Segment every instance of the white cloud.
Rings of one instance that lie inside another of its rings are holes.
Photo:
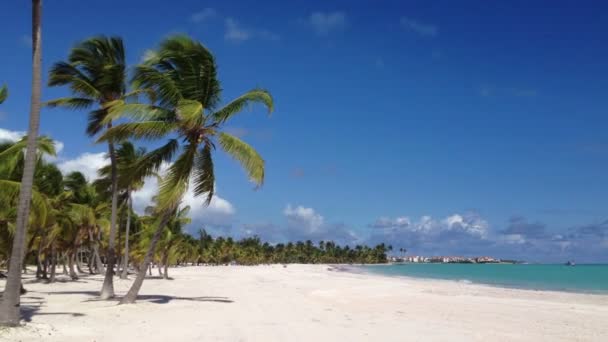
[[[325,35],[333,31],[341,30],[345,29],[347,25],[347,21],[345,13],[340,11],[334,12],[314,12],[306,19],[306,23],[312,27],[317,34],[321,35]]]
[[[248,28],[242,27],[236,19],[229,17],[225,19],[225,31],[224,38],[229,41],[236,42],[236,43],[245,41],[250,39],[257,38],[265,40],[269,40],[273,41],[280,40],[280,36],[274,33],[264,29],[258,29]]]
[[[198,12],[193,13],[190,18],[191,21],[195,23],[201,23],[207,20],[216,16],[217,12],[212,8],[206,8]]]
[[[487,236],[488,226],[488,222],[476,215],[463,216],[459,214],[455,214],[445,218],[442,222],[442,226],[448,230],[455,231],[459,231],[482,238],[484,238]]]
[[[401,17],[400,23],[403,27],[416,33],[422,36],[434,37],[438,35],[439,31],[438,27],[434,25],[428,24],[424,24],[410,18],[406,17]]]
[[[22,138],[26,133],[27,132],[21,131],[13,131],[1,128],[0,129],[0,142],[5,141],[14,142]]]
[[[232,223],[236,210],[232,204],[227,200],[215,194],[208,206],[204,206],[205,196],[195,197],[192,184],[190,184],[189,188],[183,198],[182,203],[183,206],[189,205],[191,207],[190,216],[193,221],[193,225],[201,224],[219,226],[226,226]],[[150,177],[145,180],[144,186],[138,191],[132,193],[134,211],[142,214],[147,206],[152,203],[152,197],[156,195],[158,190],[158,179],[155,177]],[[161,168],[160,173],[164,173],[168,169],[168,164],[164,164]]]
[[[403,232],[419,234],[434,235],[438,235],[444,233],[460,233],[481,238],[486,238],[488,231],[488,222],[479,216],[474,214],[460,215],[462,214],[454,214],[440,220],[432,218],[431,216],[423,216],[417,221],[413,222],[409,217],[405,216],[397,217],[393,219],[388,217],[380,217],[373,223],[368,226],[380,231],[384,230],[388,232]]]
[[[292,207],[289,203],[283,212],[288,221],[288,224],[297,226],[307,230],[309,232],[314,232],[318,230],[324,223],[324,218],[320,214],[316,213],[313,208],[307,208],[302,206]]]
[[[13,142],[19,140],[26,135],[26,131],[13,131],[1,128],[0,129],[0,142],[6,141]],[[58,140],[54,140],[56,153],[58,154],[62,151],[64,147],[64,143]],[[45,156],[46,160],[55,161],[56,157]]]
[[[84,174],[88,181],[92,181],[98,178],[97,171],[102,167],[108,163],[108,161],[106,157],[106,153],[102,152],[98,153],[90,153],[86,152],[73,159],[69,159],[61,161],[57,165],[64,175],[71,172],[78,171]]]

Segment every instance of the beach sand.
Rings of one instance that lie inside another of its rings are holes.
[[[61,277],[62,282],[53,284],[31,283],[31,273],[26,279],[26,287],[29,291],[22,300],[28,322],[25,327],[0,330],[1,341],[207,341],[608,341],[608,296],[508,289],[446,281],[424,280],[339,272],[326,265],[274,265],[247,267],[233,266],[172,268],[169,272],[175,280],[147,279],[143,286],[140,299],[136,305],[116,305],[117,301],[99,301],[96,297],[103,280],[101,275],[83,277],[75,283]],[[116,293],[122,296],[128,289],[134,276],[129,280],[115,280]]]

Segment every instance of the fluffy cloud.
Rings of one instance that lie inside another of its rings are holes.
[[[92,181],[98,178],[97,170],[108,164],[106,153],[102,152],[96,153],[90,153],[86,152],[73,159],[63,160],[57,163],[58,168],[65,174],[76,171],[83,173],[87,180]]]
[[[206,8],[198,12],[193,13],[190,18],[191,21],[195,23],[201,23],[206,21],[211,18],[215,17],[218,13],[212,8]]]
[[[225,32],[224,37],[226,40],[238,43],[251,39],[256,38],[267,40],[276,41],[281,39],[279,35],[264,29],[260,29],[246,28],[240,25],[240,23],[235,19],[229,17],[225,19]]]
[[[189,227],[192,232],[203,226],[212,226],[221,228],[225,228],[231,225],[236,211],[235,207],[229,201],[215,194],[208,206],[204,206],[205,196],[195,197],[192,184],[190,184],[189,188],[183,198],[182,203],[183,206],[189,205],[191,207],[190,216],[193,222]],[[150,177],[145,180],[144,186],[140,190],[133,192],[133,207],[136,212],[143,213],[146,207],[152,204],[152,198],[156,195],[158,188],[158,179],[155,177]],[[161,173],[165,171],[168,167],[166,164],[161,167]]]
[[[244,224],[234,232],[230,232],[237,238],[257,235],[262,239],[273,243],[310,240],[316,243],[321,240],[332,241],[342,244],[346,244],[353,245],[363,240],[352,229],[343,223],[327,223],[322,215],[318,213],[312,208],[301,206],[302,205],[294,206],[288,204],[283,211],[283,215],[286,221],[285,224],[279,225],[269,222],[253,224]]]
[[[439,30],[437,26],[429,24],[424,24],[420,22],[410,18],[406,17],[400,17],[400,23],[403,27],[416,33],[422,36],[433,37],[438,36]]]
[[[488,244],[489,226],[488,222],[474,212],[465,214],[454,214],[441,219],[437,219],[430,216],[423,216],[416,220],[403,216],[394,218],[382,217],[368,225],[372,230],[368,240],[371,244],[383,242],[391,244],[396,248],[404,247],[416,253],[427,254],[463,254],[472,253],[472,250]]]
[[[574,227],[563,231],[549,230],[543,222],[533,222],[518,216],[510,218],[503,229],[492,229],[487,221],[475,213],[449,215],[442,219],[436,219],[429,216],[423,216],[416,221],[404,216],[394,218],[382,217],[369,225],[371,232],[368,243],[376,243],[383,242],[391,244],[396,248],[407,248],[412,254],[439,255],[462,255],[467,256],[490,255],[503,258],[522,259],[531,261],[552,262],[573,259],[582,262],[608,262],[608,221]]]
[[[18,140],[22,138],[26,133],[27,132],[19,131],[13,131],[1,128],[0,129],[0,142],[5,141],[13,142]]]
[[[287,219],[288,225],[293,226],[306,231],[306,233],[313,233],[319,230],[323,226],[324,222],[324,218],[319,214],[315,212],[314,208],[307,208],[302,206],[292,207],[289,203],[282,213]]]
[[[347,21],[345,13],[340,11],[334,12],[315,12],[310,15],[305,21],[317,34],[322,35],[326,35],[333,31],[344,30],[347,25]]]

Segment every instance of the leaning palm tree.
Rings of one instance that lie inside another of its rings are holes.
[[[15,326],[19,324],[20,318],[20,300],[22,259],[24,251],[26,234],[31,200],[36,159],[36,142],[39,128],[41,85],[41,0],[32,0],[32,46],[33,50],[32,67],[32,93],[31,97],[26,159],[25,160],[23,176],[20,187],[17,217],[7,280],[0,307],[0,325]]]
[[[157,51],[149,53],[143,64],[136,67],[133,83],[135,88],[148,93],[153,104],[123,103],[114,105],[106,121],[122,115],[133,117],[136,121],[118,125],[110,129],[101,137],[100,141],[119,140],[131,137],[139,139],[157,139],[175,133],[179,139],[170,139],[168,143],[151,153],[153,157],[168,160],[180,149],[180,153],[168,168],[158,189],[156,212],[157,217],[156,229],[136,279],[121,303],[133,303],[142,285],[147,267],[154,254],[155,248],[161,234],[172,214],[179,205],[191,181],[195,196],[206,195],[206,204],[210,203],[214,193],[215,180],[212,154],[217,145],[241,163],[252,181],[259,186],[264,181],[264,161],[252,147],[239,139],[223,131],[224,124],[248,105],[255,102],[265,104],[270,113],[274,107],[270,93],[262,89],[251,90],[218,110],[221,88],[217,77],[214,57],[202,44],[184,36],[174,36],[163,41]]]
[[[90,109],[87,130],[88,136],[94,136],[106,129],[112,128],[112,120],[105,120],[114,101],[126,98],[132,94],[126,94],[126,67],[124,46],[121,38],[100,36],[88,39],[77,44],[71,51],[67,62],[57,62],[50,71],[49,86],[69,86],[74,96],[62,98],[47,102],[47,105],[52,107],[59,106],[75,109]],[[110,138],[107,142],[111,167],[111,193],[112,197],[109,242],[109,247],[107,251],[107,268],[100,296],[103,300],[114,296],[113,278],[116,255],[115,246],[118,192],[117,185],[117,171],[114,141]]]

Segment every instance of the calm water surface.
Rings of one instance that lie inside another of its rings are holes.
[[[402,276],[424,278],[452,280],[493,285],[498,286],[540,290],[551,290],[608,294],[608,264],[594,264],[570,266],[551,264],[419,264],[412,264],[376,265],[359,266],[366,271],[389,276]]]

